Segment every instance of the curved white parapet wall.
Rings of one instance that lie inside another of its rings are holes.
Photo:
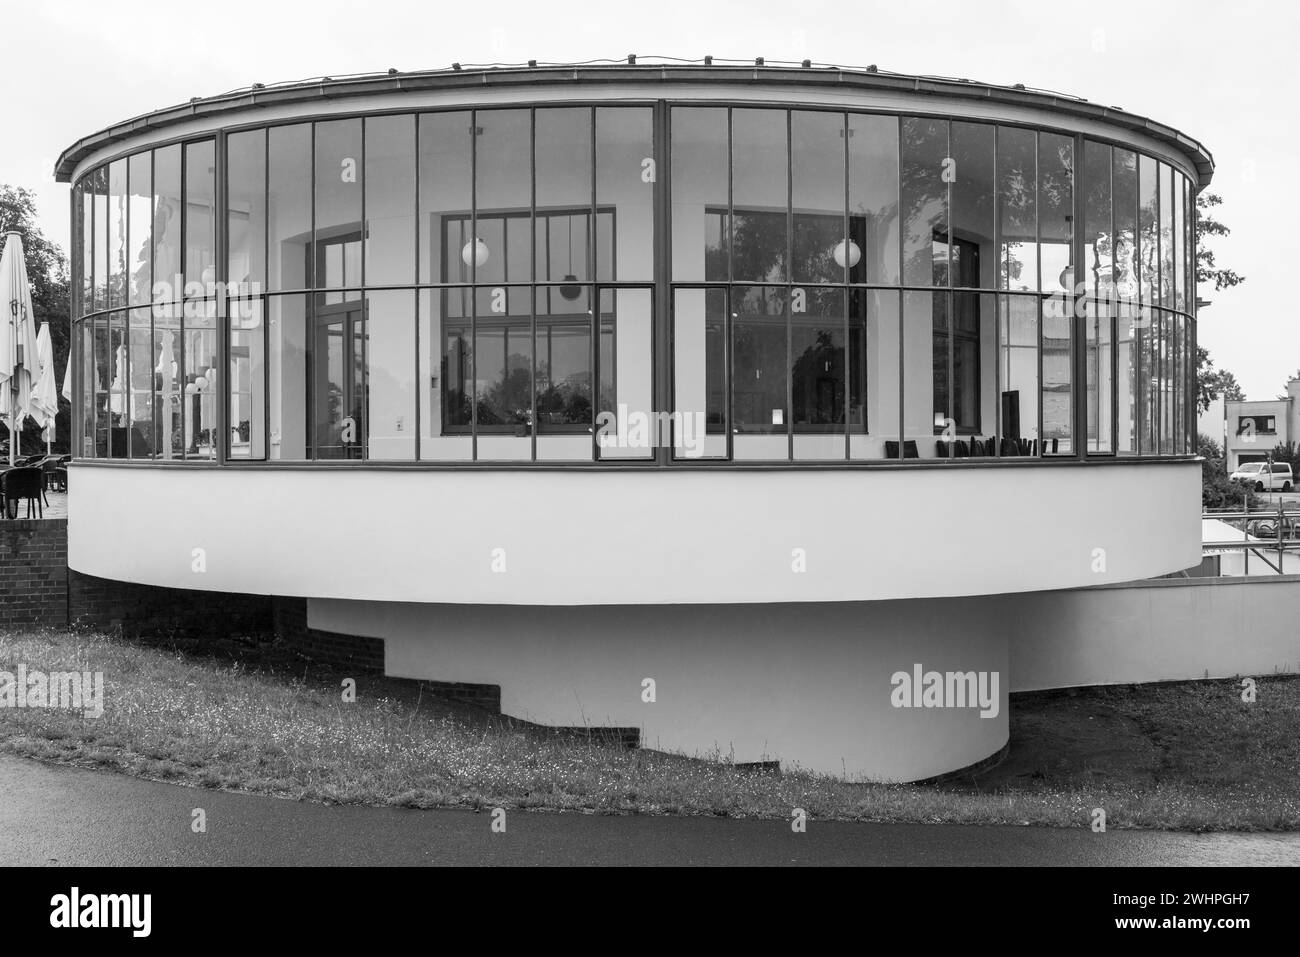
[[[1006,625],[979,598],[940,601],[769,605],[765,606],[487,607],[312,600],[307,621],[311,628],[384,638],[387,674],[404,677],[500,685],[502,712],[548,726],[639,727],[642,746],[700,757],[745,762],[778,760],[786,770],[796,767],[855,780],[914,781],[966,767],[997,752],[1008,740]],[[944,675],[943,693],[923,694],[930,673]],[[893,676],[917,673],[923,676],[915,695]]]
[[[69,567],[84,574],[152,585],[244,593],[376,601],[529,605],[599,605],[827,602],[979,595],[1069,588],[1159,576],[1198,564],[1200,554],[1199,463],[1125,465],[845,470],[433,470],[110,467],[74,464],[69,509]]]

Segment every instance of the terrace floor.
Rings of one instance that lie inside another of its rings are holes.
[[[67,502],[67,493],[50,491],[44,495],[48,504],[43,506],[43,514],[39,516],[32,516],[47,519],[66,519],[68,515]],[[20,502],[17,506],[18,510],[17,517],[24,520],[27,516],[27,506],[25,502]],[[3,527],[2,520],[0,518],[0,527]]]

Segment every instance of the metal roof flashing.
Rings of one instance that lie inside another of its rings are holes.
[[[59,156],[54,170],[58,182],[69,182],[80,161],[111,144],[191,120],[225,115],[269,106],[390,93],[568,83],[588,85],[643,83],[651,84],[702,83],[827,87],[968,98],[1057,112],[1143,134],[1180,153],[1196,169],[1199,188],[1209,183],[1214,173],[1214,158],[1201,143],[1173,128],[1137,115],[1056,92],[1030,89],[1022,85],[1000,86],[961,79],[889,73],[872,67],[851,69],[830,65],[789,65],[730,62],[723,65],[712,60],[704,64],[681,61],[672,63],[610,62],[516,66],[494,65],[467,68],[457,64],[447,69],[404,73],[394,71],[337,78],[329,77],[271,85],[260,84],[210,97],[196,97],[185,103],[133,117],[76,141]]]

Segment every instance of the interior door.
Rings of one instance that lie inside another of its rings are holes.
[[[333,307],[319,309],[314,321],[309,404],[309,431],[313,444],[312,457],[318,459],[364,458],[366,429],[365,336],[364,314],[358,303],[346,308]]]

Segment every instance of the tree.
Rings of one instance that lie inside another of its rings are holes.
[[[1300,448],[1294,440],[1284,443],[1278,443],[1270,453],[1274,463],[1290,465],[1293,476],[1300,474]]]
[[[68,264],[63,250],[45,237],[40,228],[34,194],[25,188],[0,184],[0,232],[17,231],[22,239],[28,278],[32,288],[34,317],[38,328],[43,321],[49,324],[55,367],[58,374],[59,410],[56,420],[55,445],[62,450],[70,450],[70,403],[61,395],[63,375],[68,360],[70,335],[70,314]],[[31,452],[42,451],[44,447],[34,423],[27,419],[22,432],[22,448]]]
[[[1198,453],[1202,459],[1202,509],[1239,509],[1243,507],[1255,508],[1257,502],[1249,484],[1240,480],[1229,480],[1222,449],[1212,437],[1200,433],[1198,437]]]
[[[1227,370],[1216,370],[1207,349],[1198,345],[1197,350],[1197,360],[1198,404],[1200,413],[1207,411],[1213,400],[1221,396],[1227,401],[1246,401],[1246,396],[1233,374]]]
[[[1213,236],[1228,236],[1232,230],[1214,218],[1210,211],[1223,203],[1221,197],[1211,193],[1201,193],[1196,200],[1195,236],[1196,240],[1196,280],[1198,284],[1213,282],[1216,291],[1234,287],[1245,281],[1245,277],[1230,269],[1218,267],[1214,253],[1206,240]]]
[[[1213,252],[1207,241],[1209,237],[1230,235],[1230,229],[1211,214],[1212,209],[1222,204],[1221,196],[1210,193],[1197,195],[1195,225],[1196,250],[1195,277],[1197,284],[1212,283],[1217,291],[1242,284],[1246,278],[1232,270],[1218,267]],[[1226,401],[1245,401],[1246,397],[1234,375],[1227,370],[1215,370],[1207,349],[1198,345],[1196,373],[1197,377],[1199,410],[1205,412],[1216,397],[1222,396]]]

